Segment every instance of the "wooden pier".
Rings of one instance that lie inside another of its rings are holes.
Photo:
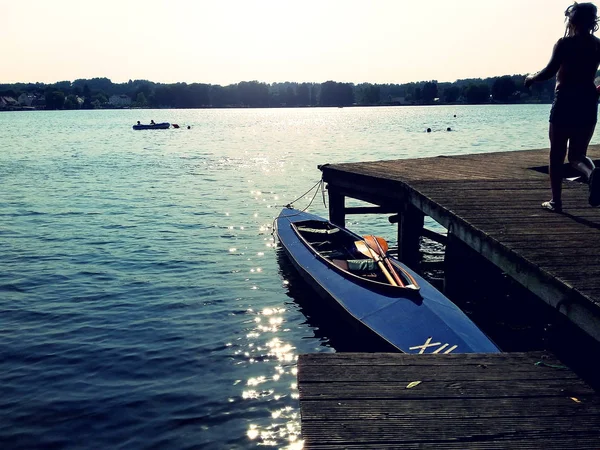
[[[399,258],[410,265],[416,262],[419,249],[419,239],[423,234],[424,216],[429,216],[448,230],[447,256],[455,244],[468,247],[489,261],[532,293],[560,312],[594,339],[600,342],[600,209],[590,207],[587,202],[587,184],[574,181],[564,183],[563,202],[564,212],[559,214],[544,210],[539,205],[551,197],[547,172],[548,149],[387,161],[335,164],[320,166],[328,187],[330,220],[343,226],[346,214],[361,213],[397,213]],[[361,200],[377,206],[346,208],[345,197]],[[600,146],[590,146],[589,155],[596,160],[600,159]]]
[[[417,355],[381,353],[348,353],[300,355],[298,363],[298,376],[304,449],[539,449],[600,449],[600,396],[561,363],[548,353],[532,353]]]

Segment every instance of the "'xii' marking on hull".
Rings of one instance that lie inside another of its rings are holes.
[[[427,348],[432,347],[438,347],[433,351],[428,353],[436,354],[438,353],[449,354],[459,346],[456,345],[451,346],[447,343],[442,344],[441,342],[431,342],[433,337],[429,337],[424,344],[417,346],[409,347],[410,350],[419,350],[418,354],[424,354]]]

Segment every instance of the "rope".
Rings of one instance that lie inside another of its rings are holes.
[[[282,206],[286,208],[293,208],[293,203],[301,199],[307,195],[312,191],[315,190],[315,191],[309,203],[305,208],[299,211],[304,212],[310,207],[320,190],[322,191],[323,195],[323,202],[325,207],[327,207],[325,202],[324,183],[323,179],[321,178],[306,192],[291,202],[285,205],[277,205]],[[272,223],[271,231],[271,235],[274,236],[275,230],[275,221],[277,220],[277,216]],[[289,215],[286,217],[292,217],[299,214]]]
[[[322,179],[320,179],[316,184],[312,186],[309,190],[296,199],[284,206],[288,208],[291,208],[293,204],[294,203],[302,198],[308,194],[319,185],[322,181]],[[318,188],[317,191],[315,192],[318,192]],[[312,204],[312,199],[311,202]]]
[[[311,205],[319,192],[319,191],[321,188],[321,184],[322,180],[319,180],[319,181],[313,188],[316,186],[317,188],[312,198],[307,206],[303,209],[300,211],[306,211]],[[312,188],[311,189],[312,191]]]

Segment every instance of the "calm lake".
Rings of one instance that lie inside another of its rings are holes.
[[[189,449],[301,448],[296,366],[297,354],[351,350],[343,331],[331,326],[307,300],[313,299],[276,246],[271,226],[282,206],[301,196],[321,178],[317,164],[546,148],[549,104],[370,108],[74,111],[0,113],[0,441],[3,449],[21,448]],[[395,229],[384,217],[349,216],[348,227],[360,233],[376,233],[395,241]],[[151,121],[178,123],[181,129],[132,131],[132,124]],[[327,216],[320,193],[309,210]],[[299,209],[309,205],[311,195],[294,202]]]

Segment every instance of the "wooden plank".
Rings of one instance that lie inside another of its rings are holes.
[[[537,366],[533,364],[524,366],[520,364],[499,364],[494,366],[482,364],[479,365],[461,366],[450,365],[436,366],[415,366],[405,365],[401,366],[391,365],[383,366],[353,366],[351,381],[355,383],[386,382],[393,382],[400,379],[427,381],[452,381],[461,382],[476,381],[483,378],[487,380],[495,380],[500,381],[506,379],[506,371],[511,369],[511,380],[577,379],[576,375],[567,370],[553,368],[548,366]],[[324,379],[333,382],[348,380],[347,372],[350,368],[345,364],[344,366],[320,366],[314,367],[309,371],[299,371],[298,380],[304,382],[318,382]]]
[[[471,448],[481,450],[516,449],[523,450],[566,450],[564,439],[558,440],[552,437],[530,439],[517,437],[512,439],[503,438],[501,444],[494,440],[486,441],[478,441],[474,443],[445,441],[442,442],[433,440],[414,442],[402,442],[402,450],[465,450]],[[398,444],[381,442],[363,442],[357,443],[353,442],[331,443],[322,444],[318,442],[305,443],[304,449],[321,450],[352,449],[357,449],[398,450]],[[574,436],[569,441],[569,449],[590,450],[598,450],[598,436]]]
[[[405,388],[411,383],[418,380],[406,377],[395,382],[365,383],[346,382],[328,383],[307,383],[299,387],[303,399],[338,399],[343,398],[366,399],[408,399],[426,398],[433,399],[466,398],[486,398],[493,397],[498,398],[560,396],[577,397],[594,394],[593,390],[583,383],[577,383],[570,379],[561,378],[546,380],[542,384],[539,379],[527,380],[513,380],[503,384],[497,380],[441,381],[427,381],[412,389]]]
[[[572,449],[569,443],[571,437],[585,436],[600,439],[600,432],[596,429],[600,424],[597,416],[586,420],[558,417],[542,421],[537,418],[526,420],[522,418],[505,418],[499,417],[475,419],[466,422],[459,417],[450,418],[442,423],[435,421],[423,421],[419,422],[411,420],[402,421],[392,420],[379,421],[375,424],[363,421],[331,422],[316,423],[311,421],[303,422],[302,435],[306,442],[318,441],[327,435],[327,441],[332,443],[363,442],[374,443],[378,442],[387,443],[393,442],[399,436],[410,436],[410,441],[431,441],[433,435],[438,443],[448,440],[453,441],[461,440],[463,443],[494,440],[498,448],[503,448],[503,440],[517,441],[523,439],[551,439],[562,440],[564,448]],[[465,436],[462,440],[456,436]],[[474,444],[471,448],[477,448]]]
[[[417,355],[398,353],[362,353],[345,352],[341,353],[324,353],[304,354],[299,356],[299,363],[300,367],[319,366],[346,365],[350,366],[363,365],[373,366],[388,365],[438,366],[455,365],[459,360],[461,365],[479,365],[483,364],[487,366],[499,365],[504,366],[508,364],[517,363],[525,365],[538,363],[550,365],[561,365],[560,361],[550,353],[544,352],[516,352],[491,354],[479,353],[457,354],[446,354],[441,357],[427,354]]]
[[[575,236],[571,236],[571,239],[564,241],[563,239],[557,238],[557,234],[544,233],[546,234],[539,234],[534,241],[525,235],[517,235],[519,234],[504,236],[501,243],[507,247],[513,247],[517,250],[525,248],[531,248],[532,246],[555,247],[559,247],[565,245],[572,246],[581,245],[582,241]],[[588,245],[580,248],[584,248],[591,247],[589,240]]]
[[[303,399],[302,411],[307,421],[369,420],[408,419],[412,418],[418,421],[461,417],[465,420],[473,418],[496,417],[499,413],[507,417],[550,417],[554,416],[575,417],[594,415],[600,415],[600,400],[595,396],[579,397],[579,403],[566,396],[556,397],[522,398],[499,398],[492,401],[487,398],[469,398],[447,399],[442,402],[438,399],[398,400],[394,399],[383,402],[377,399],[371,399],[359,400],[355,399],[313,400]]]
[[[553,356],[544,352],[509,354],[408,355],[404,354],[322,354],[300,355],[298,367],[302,425],[302,434],[305,449],[328,448],[392,448],[479,449],[492,448],[573,449],[596,448],[600,440],[600,397]],[[416,377],[422,383],[407,389],[409,381]]]

